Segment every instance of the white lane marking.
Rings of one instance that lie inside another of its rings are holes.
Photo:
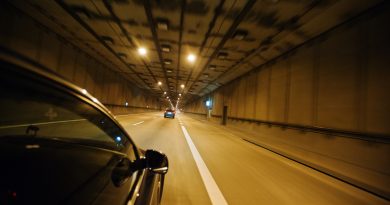
[[[143,121],[133,124],[134,126],[144,123],[144,121]]]
[[[123,117],[130,116],[128,115],[133,115],[136,113],[129,113],[131,114],[126,114],[116,115],[113,117],[119,117],[117,118]]]
[[[47,122],[37,123],[25,124],[13,125],[5,126],[1,126],[0,129],[12,128],[23,127],[29,126],[32,125],[44,125],[53,124],[62,123],[73,122],[84,121],[87,119],[77,119],[73,120],[69,120],[59,121]]]
[[[206,165],[201,157],[201,156],[193,142],[189,134],[184,126],[181,126],[183,133],[191,151],[203,181],[209,196],[213,205],[226,205],[228,204],[216,183],[213,178]]]

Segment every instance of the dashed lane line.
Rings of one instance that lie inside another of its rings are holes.
[[[144,123],[144,121],[140,121],[142,122],[138,122],[133,124],[134,126]]]

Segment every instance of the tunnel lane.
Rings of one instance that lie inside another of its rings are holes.
[[[170,167],[164,190],[163,204],[210,204],[211,202],[204,184],[196,166],[195,162],[180,126],[185,126],[196,148],[199,152],[216,183],[229,204],[357,204],[387,204],[389,202],[314,170],[242,140],[241,138],[233,133],[212,124],[194,119],[183,114],[179,114],[178,119],[164,119],[161,113],[151,113],[147,114],[136,114],[117,118],[129,133],[137,144],[144,148],[151,148],[161,150],[168,155],[170,162]],[[130,124],[139,121],[146,121],[136,127]]]

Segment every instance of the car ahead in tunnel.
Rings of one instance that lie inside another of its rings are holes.
[[[42,67],[22,60],[18,57],[9,55],[0,51],[0,88],[1,92],[0,107],[0,204],[149,204],[160,204],[164,182],[164,177],[168,170],[168,158],[163,154],[154,150],[142,150],[135,145],[131,138],[105,107],[95,98],[90,95],[84,90],[69,83]]]
[[[170,109],[166,109],[164,113],[164,118],[170,118],[174,119],[175,117],[175,110]]]

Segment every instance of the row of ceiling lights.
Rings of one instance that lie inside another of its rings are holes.
[[[138,51],[139,55],[144,56],[146,56],[147,52],[146,48],[142,47],[141,47],[137,49],[139,50]],[[187,56],[187,60],[191,63],[194,63],[196,59],[196,56],[194,54],[190,54]],[[162,86],[162,82],[160,81],[157,82],[158,86]],[[185,85],[183,84],[182,83],[180,87],[183,89],[185,88]],[[164,91],[164,95],[166,95],[166,93],[168,92]],[[167,96],[166,98],[170,101],[169,97]],[[180,92],[179,96],[183,95]],[[178,101],[180,98],[181,97],[178,97]]]
[[[169,20],[165,19],[157,19],[156,25],[157,29],[162,30],[169,30]],[[237,40],[243,40],[248,34],[248,32],[244,30],[237,30],[234,35],[233,38]],[[141,47],[137,49],[140,56],[146,56],[147,52],[147,50],[145,47]],[[188,54],[187,59],[188,62],[193,63],[196,61],[196,56],[193,54]],[[225,52],[220,52],[217,56],[217,58],[223,60],[227,58],[228,54]],[[171,47],[168,45],[161,45],[161,48],[163,52],[167,52],[168,54],[171,50]],[[168,65],[172,64],[172,60],[167,59],[165,61],[164,59],[164,64]],[[209,68],[211,70],[215,70],[217,66],[213,65],[210,65]],[[162,82],[158,80],[158,86],[162,86]],[[185,85],[181,83],[181,88],[184,89]],[[207,73],[203,76],[207,78],[209,76]],[[178,101],[180,100],[181,94],[179,94]],[[172,70],[168,69],[167,72],[172,72]],[[165,97],[170,101],[169,96]],[[164,91],[164,95],[166,95],[167,91]]]
[[[146,56],[147,52],[146,48],[144,47],[140,47],[139,49],[138,47],[138,51],[139,55],[144,56]],[[188,54],[187,59],[190,63],[194,63],[196,60],[196,56],[193,54]],[[162,84],[162,82],[160,81],[158,81],[158,86],[161,86]],[[171,62],[166,61],[163,63],[167,64],[171,64]],[[181,84],[181,88],[184,89],[185,85],[183,84]],[[163,93],[166,94],[166,92]]]
[[[139,55],[144,56],[146,56],[147,52],[147,49],[145,47],[141,47],[137,49],[139,50],[138,51]],[[196,61],[196,57],[195,55],[190,53],[191,54],[188,54],[187,58],[188,62],[193,63]],[[166,64],[170,64],[169,61],[165,61],[164,63]]]

